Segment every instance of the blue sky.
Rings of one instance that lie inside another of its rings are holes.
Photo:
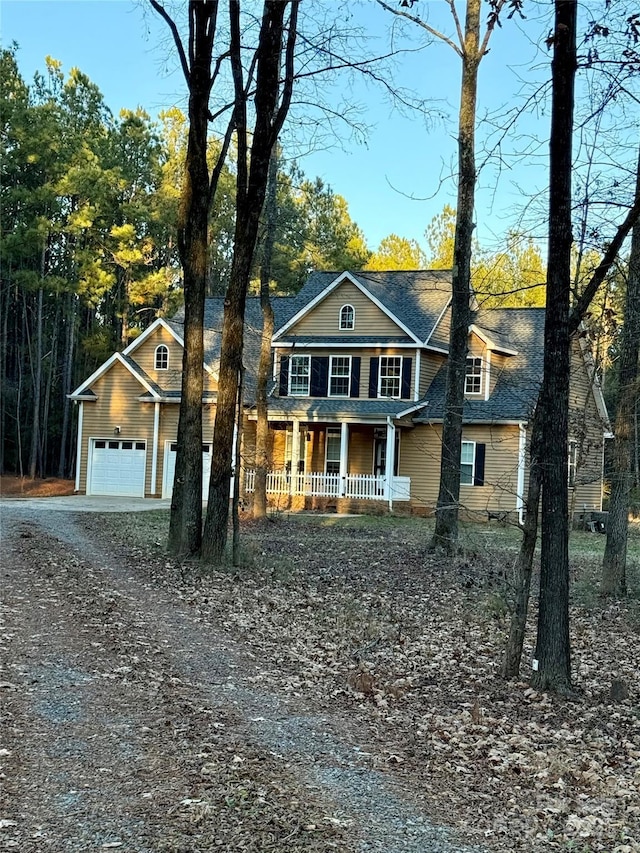
[[[459,60],[448,46],[436,44],[398,65],[396,81],[432,101],[434,114],[446,113],[447,119],[430,121],[428,128],[421,118],[400,115],[377,88],[358,84],[348,95],[363,106],[363,118],[370,127],[365,143],[347,139],[327,151],[316,151],[300,159],[300,166],[309,177],[319,176],[346,198],[352,218],[362,227],[371,249],[392,232],[424,243],[424,229],[446,203],[455,206],[455,185],[449,176],[456,157],[455,133],[460,73]],[[43,70],[46,54],[62,62],[65,73],[76,65],[98,85],[113,112],[142,105],[154,118],[160,110],[175,105],[185,108],[184,81],[176,69],[175,56],[167,39],[167,29],[143,0],[2,0],[1,33],[3,47],[15,41],[19,44],[18,64],[28,83],[36,70]],[[548,117],[530,108],[509,140],[501,146],[501,168],[487,167],[480,175],[477,209],[478,235],[485,248],[496,248],[507,229],[527,213],[527,197],[545,188],[545,163]],[[494,33],[490,51],[481,64],[478,106],[479,117],[515,106],[548,72],[549,56],[539,50],[549,26],[529,14],[525,22],[508,21]],[[381,45],[391,17],[372,0],[353,7],[358,21],[372,34],[372,46]],[[451,19],[443,0],[421,0],[421,13],[435,26],[452,34]],[[513,146],[529,148],[527,158],[513,158]],[[482,139],[490,123],[482,121],[479,134]]]

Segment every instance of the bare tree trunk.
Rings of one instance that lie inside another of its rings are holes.
[[[28,472],[31,479],[35,478],[38,470],[38,460],[40,440],[41,399],[42,393],[42,350],[43,298],[43,290],[42,286],[38,289],[36,314],[35,347],[32,355],[33,399],[31,437]],[[42,276],[44,276],[44,266],[45,250],[43,246],[42,255]]]
[[[267,479],[269,463],[268,446],[269,437],[267,391],[270,372],[272,351],[271,344],[274,328],[274,315],[269,293],[273,250],[275,238],[277,191],[277,152],[275,148],[270,161],[265,211],[266,228],[260,277],[260,298],[263,320],[260,355],[258,368],[256,400],[257,417],[256,432],[255,481],[252,513],[255,519],[264,519],[267,514]]]
[[[543,446],[546,450],[543,470],[540,600],[536,649],[537,666],[532,674],[532,685],[537,688],[571,693],[571,656],[569,632],[568,494],[567,485],[568,461],[568,423],[570,364],[569,310],[570,306],[572,225],[571,210],[572,144],[575,71],[577,0],[555,0],[554,52],[552,67],[552,110],[550,144],[550,184],[549,235],[543,383],[540,398]]]
[[[72,391],[73,371],[73,363],[76,327],[76,296],[70,291],[67,296],[65,347],[63,363],[62,401],[63,409],[63,416],[58,467],[58,477],[62,478],[67,475],[67,446],[72,432],[70,426],[71,403],[67,395]]]
[[[239,513],[241,468],[241,455],[243,416],[243,377],[244,371],[242,369],[238,385],[238,391],[236,417],[236,437],[234,451],[234,470],[232,510],[232,527],[233,531],[232,546],[232,560],[233,566],[238,567],[241,561],[240,556],[240,524]]]
[[[612,479],[606,542],[602,568],[601,593],[606,596],[623,596],[627,595],[626,572],[628,525],[631,490],[634,476],[633,467],[634,413],[640,393],[638,378],[638,362],[640,347],[640,225],[637,221],[633,228],[620,351],[619,399],[615,422],[611,481]],[[639,157],[636,185],[636,195],[640,195],[640,161]]]
[[[0,336],[0,388],[4,389],[4,393],[0,393],[0,473],[5,473],[5,446],[7,439],[7,425],[6,394],[8,374],[7,356],[8,334],[9,311],[10,307],[10,294],[8,286],[2,286],[2,282],[0,282],[0,298],[2,321],[2,333]]]
[[[537,538],[539,505],[542,482],[541,453],[541,425],[537,408],[531,425],[529,482],[525,504],[525,516],[523,528],[523,537],[520,549],[514,568],[514,584],[509,635],[506,646],[502,670],[503,678],[514,678],[519,675],[525,634],[529,602],[533,562]]]
[[[479,51],[480,41],[480,18],[481,0],[467,0],[458,142],[458,191],[452,284],[451,327],[447,367],[439,493],[437,503],[435,528],[430,547],[453,551],[457,546],[460,485],[460,465],[465,376],[470,321],[471,267],[474,203],[476,179],[475,154],[475,128],[478,68],[482,55]]]

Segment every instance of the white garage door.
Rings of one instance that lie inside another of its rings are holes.
[[[163,483],[162,498],[170,498],[172,494],[175,472],[177,443],[173,442],[166,442],[165,449],[163,475]],[[202,444],[202,451],[203,477],[203,500],[207,500],[208,496],[211,462],[211,448],[210,444]]]
[[[89,481],[87,493],[93,495],[103,495],[144,497],[145,477],[146,447],[145,441],[129,440],[105,440],[93,439],[91,449]]]

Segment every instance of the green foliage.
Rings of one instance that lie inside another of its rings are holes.
[[[417,241],[400,237],[395,234],[391,234],[382,240],[378,248],[371,256],[365,267],[368,270],[417,270],[426,268],[427,264],[426,255]]]

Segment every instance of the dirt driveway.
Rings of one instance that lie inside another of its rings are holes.
[[[477,851],[429,822],[410,783],[375,769],[362,732],[339,717],[307,707],[300,698],[261,687],[262,661],[215,625],[199,619],[185,602],[151,580],[126,551],[87,533],[82,515],[44,509],[39,503],[2,503],[1,569],[3,616],[0,639],[3,668],[0,678],[0,698],[2,711],[0,850],[63,853],[111,849],[140,853],[218,851],[384,851],[390,853],[467,853]]]

